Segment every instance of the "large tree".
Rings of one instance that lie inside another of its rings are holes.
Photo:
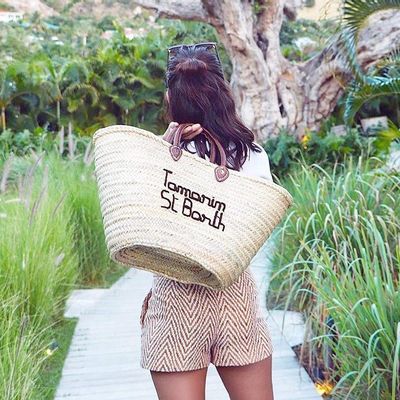
[[[294,19],[299,0],[135,0],[135,3],[149,9],[156,10],[158,16],[206,22],[215,27],[221,42],[227,50],[233,65],[231,84],[241,116],[246,124],[253,129],[260,141],[278,132],[280,127],[285,127],[299,135],[307,128],[314,129],[331,114],[346,85],[352,77],[351,69],[343,57],[338,57],[340,46],[333,42],[318,55],[303,63],[291,63],[281,53],[279,35],[284,15]],[[357,30],[356,53],[359,66],[364,69],[391,52],[400,42],[400,1],[352,0],[363,11],[357,14]]]

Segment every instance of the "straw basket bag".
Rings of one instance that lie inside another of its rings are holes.
[[[98,130],[93,136],[95,169],[107,248],[112,259],[127,266],[142,269],[186,283],[194,283],[216,289],[223,289],[231,285],[249,265],[251,260],[279,222],[292,202],[292,197],[284,188],[263,178],[247,176],[226,166],[226,155],[221,145],[209,131],[202,130],[210,145],[210,161],[184,150],[180,147],[182,131],[187,124],[181,124],[170,142],[148,131],[132,126],[116,125]],[[217,152],[220,156],[220,165],[215,164]]]

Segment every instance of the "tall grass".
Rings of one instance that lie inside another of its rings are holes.
[[[53,338],[53,327],[62,320],[66,301],[71,291],[77,287],[93,284],[102,285],[112,264],[107,254],[99,202],[91,158],[88,153],[78,156],[73,152],[74,144],[70,139],[67,159],[62,156],[63,151],[37,154],[33,151],[30,156],[16,157],[12,155],[6,160],[2,160],[0,170],[0,382],[0,399],[11,400],[28,400],[49,398],[52,388],[41,380],[41,372],[47,367],[48,349]]]
[[[335,167],[330,171],[314,166],[303,166],[288,179],[286,185],[294,197],[294,206],[283,227],[279,240],[279,246],[272,261],[276,268],[272,278],[272,291],[268,302],[303,311],[307,317],[309,343],[303,356],[310,363],[324,366],[326,377],[336,384],[332,395],[333,399],[386,399],[395,400],[400,398],[399,358],[400,354],[400,289],[399,282],[400,260],[400,176],[385,172],[378,159],[358,160],[351,159],[344,165]]]
[[[45,332],[50,327],[54,320],[61,317],[66,299],[78,276],[78,259],[74,250],[74,240],[73,236],[74,226],[71,222],[71,209],[65,201],[65,193],[58,190],[45,174],[41,176],[35,175],[35,164],[19,182],[20,189],[16,191],[12,190],[2,194],[0,198],[0,297],[1,301],[0,326],[0,396],[4,399],[32,399],[38,389],[35,384],[40,369],[47,357],[44,351],[47,345]]]
[[[15,157],[13,153],[0,167],[6,177],[7,187],[22,192],[30,191],[26,187],[26,176],[35,175],[49,181],[56,192],[63,192],[65,197],[64,201],[68,204],[72,213],[72,222],[74,226],[74,248],[79,258],[79,282],[81,286],[94,285],[101,286],[106,283],[106,276],[111,268],[118,269],[116,264],[111,261],[107,252],[96,182],[95,181],[92,147],[90,141],[75,138],[69,130],[67,137],[60,136],[60,147],[54,146],[52,151],[39,153],[32,151],[31,156],[21,157]],[[0,193],[2,179],[0,174]],[[63,144],[67,140],[67,149]]]
[[[75,227],[74,234],[74,248],[79,258],[80,280],[80,285],[93,285],[94,282],[98,286],[105,284],[105,278],[109,269],[114,266],[108,255],[106,246],[97,188],[95,180],[93,164],[84,162],[79,158],[66,162],[55,152],[49,154],[46,158],[46,163],[51,173],[49,178],[53,181],[58,181],[58,188],[66,193],[66,200],[70,206]]]

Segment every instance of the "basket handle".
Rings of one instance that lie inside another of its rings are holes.
[[[214,136],[206,129],[202,127],[202,132],[206,137],[210,144],[210,162],[215,163],[216,148],[220,155],[221,164],[214,168],[215,177],[218,182],[221,182],[227,179],[229,175],[229,171],[226,165],[226,155],[224,150],[221,144],[218,139]],[[180,158],[182,153],[182,149],[180,146],[182,134],[184,129],[188,126],[193,124],[187,123],[183,124],[180,124],[177,129],[174,136],[172,145],[169,148],[172,157],[176,162]],[[185,138],[190,139],[197,135],[189,133],[190,134],[185,135]]]

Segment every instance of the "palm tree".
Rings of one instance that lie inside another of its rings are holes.
[[[339,43],[342,52],[342,56],[354,75],[354,79],[349,88],[345,102],[344,118],[347,124],[352,123],[356,114],[364,103],[376,97],[383,96],[400,94],[400,55],[397,48],[388,56],[366,71],[362,70],[357,61],[356,54],[358,34],[360,30],[365,24],[369,17],[379,11],[390,9],[400,8],[400,0],[372,0],[367,2],[364,0],[345,0],[343,19],[344,23]]]
[[[154,48],[148,38],[143,38],[142,44],[128,39],[116,24],[117,32],[112,42],[99,50],[93,60],[93,83],[102,95],[101,107],[103,112],[100,118],[113,113],[122,123],[140,124],[137,118],[139,111],[143,109],[143,105],[160,104],[162,97],[162,81],[161,76],[153,76],[152,62],[156,63],[151,56],[145,57]],[[161,72],[164,65],[159,67]]]
[[[15,61],[5,66],[6,67],[0,70],[0,99],[1,121],[2,130],[4,131],[7,127],[6,116],[6,108],[11,105],[15,99],[25,94],[31,94],[31,92],[28,88],[30,79],[28,64],[20,61]]]
[[[45,95],[48,99],[56,102],[56,115],[58,126],[61,126],[61,104],[64,99],[68,102],[68,111],[72,113],[80,107],[84,105],[84,100],[88,94],[92,105],[98,101],[98,93],[95,87],[91,85],[89,81],[90,77],[90,73],[85,63],[81,60],[75,59],[69,60],[65,60],[64,64],[60,66],[56,64],[53,60],[46,56],[41,56],[36,61],[42,63],[47,73],[47,78],[42,84]]]

